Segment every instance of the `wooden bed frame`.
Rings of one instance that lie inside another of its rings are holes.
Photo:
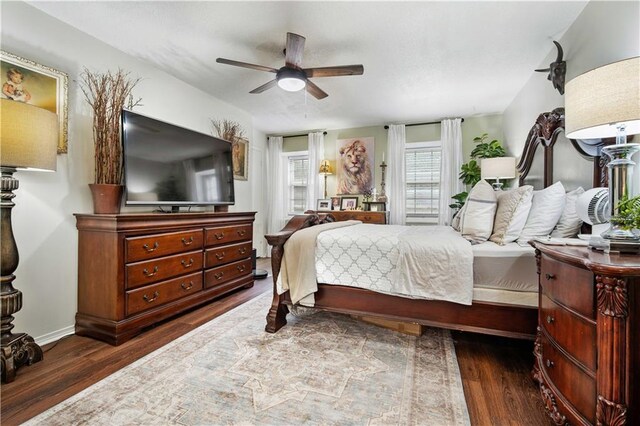
[[[359,288],[328,284],[318,283],[318,290],[315,294],[315,308],[333,312],[365,316],[371,316],[444,328],[517,338],[534,340],[537,324],[537,307],[475,301],[469,306],[443,301],[412,299],[389,295]],[[278,296],[276,289],[276,282],[280,271],[284,245],[290,236],[298,230],[335,220],[328,214],[299,215],[292,218],[280,232],[264,236],[272,247],[272,267],[274,286],[272,305],[267,316],[266,332],[275,333],[286,324],[286,316],[289,311],[287,305],[291,303],[288,291]],[[543,146],[544,164],[544,187],[553,184],[553,148],[558,137],[564,129],[564,108],[557,108],[551,112],[541,114],[529,133],[520,162],[517,166],[520,176],[520,184],[524,183],[538,147]],[[600,161],[594,161],[594,169],[600,167]],[[596,176],[600,177],[601,173],[594,173],[594,182]]]

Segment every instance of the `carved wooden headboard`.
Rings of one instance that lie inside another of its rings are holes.
[[[519,185],[524,185],[536,158],[536,153],[540,152],[542,156],[542,175],[543,187],[547,187],[553,184],[554,180],[553,166],[554,162],[553,151],[558,138],[564,131],[564,108],[557,108],[552,111],[540,114],[528,134],[522,154],[516,168],[519,174]],[[616,139],[609,139],[586,141],[575,140],[569,139],[580,155],[593,162],[593,187],[607,186],[607,178],[606,167],[608,159],[600,155],[601,147],[614,143]],[[538,147],[543,147],[539,152]]]

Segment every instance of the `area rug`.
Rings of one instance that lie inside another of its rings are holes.
[[[63,425],[78,424],[101,425],[247,425],[251,424],[284,425],[461,425],[470,424],[453,343],[447,330],[429,329],[420,337],[406,335],[355,320],[348,316],[322,312],[300,317],[288,316],[289,323],[276,334],[264,333],[265,319],[271,300],[271,293],[265,293],[183,336],[30,420],[29,425]]]

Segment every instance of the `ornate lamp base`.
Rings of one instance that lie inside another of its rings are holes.
[[[2,382],[12,382],[15,378],[16,370],[23,365],[30,365],[43,359],[43,352],[30,336],[24,333],[12,333],[14,316],[11,316],[22,308],[22,293],[11,285],[15,279],[13,272],[17,269],[19,257],[17,248],[12,229],[11,212],[14,205],[12,200],[15,196],[12,192],[18,188],[18,180],[13,177],[14,168],[2,167],[1,172],[0,199],[0,243],[2,254],[1,261],[0,294],[1,316],[0,320],[1,350],[1,376]]]

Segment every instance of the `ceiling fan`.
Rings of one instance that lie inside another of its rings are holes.
[[[288,32],[287,36],[285,52],[285,66],[279,69],[221,58],[217,58],[216,62],[235,66],[269,72],[277,74],[274,79],[251,91],[251,95],[261,93],[277,85],[281,88],[287,91],[298,91],[304,88],[317,99],[323,99],[329,95],[308,79],[312,77],[326,77],[356,75],[362,75],[364,71],[363,65],[353,65],[312,68],[303,69],[301,66],[305,40],[306,38],[297,34]]]

